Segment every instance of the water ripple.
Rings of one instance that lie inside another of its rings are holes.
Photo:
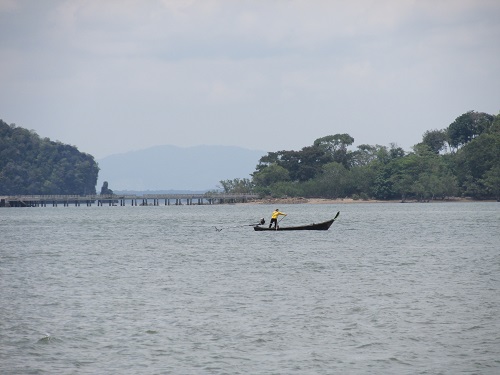
[[[284,373],[288,374],[367,373],[429,374],[444,373],[497,373],[500,368],[500,304],[499,205],[488,203],[471,204],[399,205],[344,205],[340,219],[326,233],[259,233],[243,226],[217,232],[213,227],[229,227],[255,221],[275,208],[263,205],[154,207],[97,207],[25,209],[2,209],[2,243],[0,247],[1,312],[0,347],[0,372],[11,374],[41,373],[212,374]],[[291,225],[329,217],[340,207],[329,205],[294,205],[284,207]]]

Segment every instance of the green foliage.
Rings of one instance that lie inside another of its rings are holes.
[[[303,189],[302,185],[294,182],[288,181],[280,181],[273,184],[270,188],[270,195],[273,197],[295,197],[303,195]]]
[[[332,162],[323,166],[323,173],[315,180],[316,184],[319,188],[319,196],[330,198],[346,197],[349,186],[350,180],[350,172],[345,168],[343,164],[336,162]]]
[[[500,114],[499,114],[495,116],[491,126],[490,125],[489,132],[492,133],[500,133]]]
[[[318,197],[332,198],[343,197],[387,199],[416,199],[422,201],[447,198],[462,195],[482,199],[494,197],[499,200],[500,178],[500,114],[496,116],[470,111],[458,117],[448,128],[441,130],[431,130],[424,133],[422,142],[415,145],[412,152],[407,153],[394,143],[388,146],[362,144],[352,151],[348,148],[355,142],[349,134],[335,134],[316,139],[312,145],[303,148],[299,151],[288,151],[270,152],[261,158],[253,175],[254,191],[262,195]],[[446,143],[459,151],[447,153]]]
[[[314,142],[314,146],[322,150],[325,154],[330,156],[332,160],[343,165],[344,167],[349,168],[350,164],[350,155],[348,151],[348,147],[354,143],[354,138],[347,134],[335,134],[316,139]]]
[[[422,143],[430,148],[434,153],[439,154],[439,152],[445,149],[446,147],[447,135],[446,131],[442,130],[432,130],[424,132]]]
[[[332,161],[331,156],[323,149],[314,145],[306,147],[299,151],[287,151],[271,152],[261,158],[254,174],[254,179],[257,179],[256,184],[262,184],[266,186],[275,181],[276,177],[283,181],[289,180],[305,182],[321,173],[321,166],[326,163]],[[269,168],[271,168],[272,175],[272,181],[270,181],[268,176]],[[284,174],[282,169],[276,167],[282,168],[288,173]],[[259,173],[266,171],[263,175]]]
[[[290,174],[288,170],[281,166],[277,164],[272,164],[267,167],[263,168],[259,171],[253,173],[252,175],[254,184],[257,186],[267,187],[277,182],[284,181],[290,181]]]
[[[484,174],[484,179],[481,181],[491,195],[494,196],[497,201],[500,201],[500,165],[495,165]]]
[[[458,148],[466,144],[489,129],[493,122],[494,116],[484,113],[470,111],[459,116],[452,124],[450,124],[447,130],[447,134],[450,146],[454,148]]]
[[[373,146],[365,144],[358,146],[356,151],[351,152],[349,158],[351,162],[351,166],[354,167],[367,166],[374,162],[386,163],[389,159],[389,155],[387,147],[378,145]]]
[[[95,189],[99,168],[91,155],[79,152],[76,147],[52,141],[47,138],[41,138],[33,131],[10,125],[0,120],[0,195],[37,194],[95,194]]]
[[[221,180],[219,188],[221,188],[224,193],[243,194],[247,194],[252,193],[253,189],[253,184],[251,180],[246,178],[240,179],[241,178],[236,178],[232,180]]]
[[[462,188],[464,195],[470,196],[476,198],[496,197],[495,188],[490,185],[494,180],[495,172],[500,166],[500,133],[484,133],[467,144],[458,151],[455,160],[455,166],[456,174],[459,184]]]

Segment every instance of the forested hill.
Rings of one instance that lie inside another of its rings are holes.
[[[263,195],[337,198],[351,197],[355,199],[375,198],[380,200],[395,199],[430,200],[451,197],[469,197],[477,199],[500,199],[500,115],[469,111],[459,116],[445,129],[426,131],[419,143],[415,144],[412,152],[407,152],[393,143],[390,147],[364,144],[353,148],[354,139],[348,134],[329,135],[315,140],[312,145],[304,147],[299,151],[282,151],[270,152],[262,157],[251,179],[220,181],[226,192],[253,192]]]
[[[35,132],[13,125],[9,125],[0,119],[0,195],[10,195],[27,194],[31,195],[46,194],[69,194],[76,195],[96,193],[96,185],[99,169],[97,164],[92,156],[78,151],[76,147],[58,142],[54,142],[47,138],[40,138]]]

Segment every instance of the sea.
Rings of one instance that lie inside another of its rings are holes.
[[[437,203],[274,204],[124,206],[0,208],[0,374],[500,374],[500,202]],[[280,223],[280,227],[323,222],[341,213],[328,231],[285,231],[255,232],[252,226],[264,218],[268,224],[272,211],[277,208],[288,214]]]

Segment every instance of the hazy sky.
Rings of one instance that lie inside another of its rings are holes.
[[[166,144],[181,146],[207,145],[231,145],[264,151],[298,150],[322,136],[346,132],[355,138],[355,144],[389,145],[392,141],[407,150],[420,141],[425,130],[444,128],[469,109],[498,115],[500,108],[500,1],[496,0],[278,0],[0,0],[0,119],[35,131],[41,136],[71,144],[99,158],[112,154]]]

